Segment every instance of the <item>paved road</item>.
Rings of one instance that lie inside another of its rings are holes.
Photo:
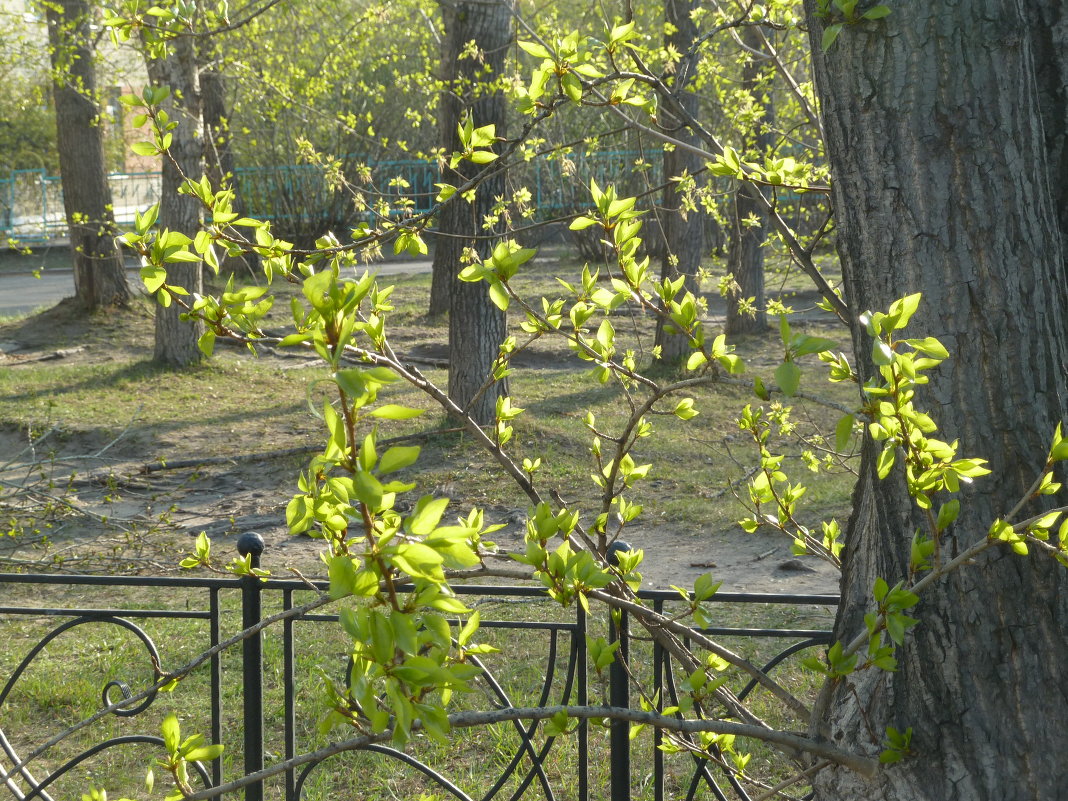
[[[0,274],[0,317],[26,314],[40,308],[54,305],[64,298],[74,295],[73,270],[44,270],[39,279],[30,274]],[[430,272],[432,261],[390,261],[375,266],[380,275]],[[132,286],[140,286],[138,271],[131,268],[129,275]]]

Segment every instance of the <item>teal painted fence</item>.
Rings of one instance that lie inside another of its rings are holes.
[[[546,219],[589,206],[588,182],[592,178],[602,186],[613,184],[621,196],[642,194],[662,181],[661,161],[654,153],[645,159],[639,151],[608,151],[587,155],[580,153],[539,157],[509,168],[508,179],[511,188],[526,187],[530,193],[529,206],[534,210],[536,219]],[[283,230],[313,230],[321,220],[333,225],[359,220],[348,190],[329,186],[320,168],[309,164],[238,168],[234,178],[248,216],[277,222]],[[0,181],[0,237],[30,246],[56,242],[67,237],[60,177],[48,175],[43,169],[16,170]],[[407,197],[416,213],[432,208],[440,179],[436,162],[408,160],[370,163],[371,183],[356,183],[358,191],[365,192],[370,203],[380,197],[392,201]],[[161,176],[154,172],[110,174],[114,213],[119,228],[133,225],[134,214],[160,200]],[[794,195],[787,205],[798,208],[820,198]]]

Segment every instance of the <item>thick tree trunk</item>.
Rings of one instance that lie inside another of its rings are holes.
[[[1064,4],[1045,0],[1026,0],[1024,6],[1031,37],[1038,89],[1038,99],[1042,120],[1049,166],[1049,176],[1063,242],[1068,243],[1068,9]],[[1068,263],[1068,246],[1064,246],[1063,255]]]
[[[685,210],[678,184],[672,183],[664,191],[660,216],[664,237],[661,272],[663,278],[686,277],[684,289],[696,293],[698,289],[696,277],[704,252],[704,222],[702,213],[696,209]],[[665,0],[665,21],[671,26],[665,40],[666,46],[674,46],[680,53],[688,53],[699,33],[690,13],[696,6],[695,0]],[[688,58],[683,58],[676,66],[672,88],[677,99],[687,114],[696,119],[699,112],[698,96],[686,88],[696,76],[698,55],[696,51]],[[692,350],[688,339],[662,319],[658,319],[655,342],[660,349],[660,359],[667,363],[683,362]],[[664,177],[668,180],[686,173],[691,176],[699,172],[703,165],[702,159],[692,152],[677,148],[663,154]],[[665,109],[662,115],[665,126],[673,137],[689,144],[700,145],[698,137]]]
[[[112,199],[105,168],[101,123],[95,97],[96,91],[94,57],[89,41],[89,6],[85,0],[63,0],[46,6],[57,124],[57,142],[65,210],[73,262],[76,297],[87,310],[112,305],[124,305],[131,299],[124,263],[114,241],[115,227],[111,207]]]
[[[823,24],[808,7],[818,92],[822,101],[838,220],[838,242],[850,310],[882,309],[899,296],[922,290],[925,298],[909,329],[940,338],[952,354],[916,405],[930,410],[947,442],[960,438],[962,455],[988,458],[993,476],[965,489],[959,520],[943,536],[942,551],[949,556],[984,537],[993,519],[1009,512],[1041,469],[1054,427],[1068,411],[1068,326],[1062,246],[1040,122],[1029,26],[1017,5],[996,0],[976,0],[965,12],[946,2],[915,6],[880,21],[847,26],[827,53],[819,53]],[[961,801],[1064,798],[1063,755],[1068,744],[1068,695],[1064,691],[1062,667],[1068,657],[1068,575],[1050,560],[996,549],[930,588],[915,614],[923,622],[908,634],[897,672],[864,671],[826,688],[821,727],[833,741],[876,755],[885,726],[913,727],[912,755],[867,782],[843,770],[826,771],[817,780],[817,797]],[[861,630],[876,576],[893,583],[907,576],[912,533],[923,524],[894,472],[885,482],[874,478],[874,450],[866,445],[847,537],[837,635],[848,640]],[[865,379],[871,343],[858,325],[852,336]]]
[[[493,422],[497,398],[507,393],[505,382],[495,383],[479,395],[491,374],[491,366],[506,335],[506,315],[490,301],[485,283],[464,283],[457,280],[463,248],[472,247],[484,259],[492,253],[494,231],[482,228],[484,219],[494,205],[494,198],[504,194],[504,175],[500,173],[478,185],[473,204],[462,201],[450,205],[439,219],[433,268],[431,314],[449,310],[449,395],[460,407],[465,408],[482,424]],[[476,128],[495,123],[497,136],[504,136],[506,102],[500,91],[490,91],[487,84],[501,76],[513,29],[510,0],[470,0],[454,3],[441,3],[446,25],[441,60],[448,82],[456,91],[444,91],[440,115],[442,141],[447,154],[460,148],[456,127],[467,109]],[[445,169],[444,180],[457,186],[477,173],[483,167],[462,161],[455,170]],[[473,40],[481,53],[480,58],[460,57],[461,50]]]
[[[727,298],[725,333],[732,335],[762,333],[767,330],[764,265],[765,250],[763,246],[767,235],[768,219],[759,195],[762,190],[754,184],[740,184],[735,192],[731,220],[732,224],[727,263],[737,285],[737,294],[731,293]],[[741,89],[752,94],[764,109],[763,123],[769,122],[773,109],[771,99],[759,86],[762,71],[757,59],[751,59],[743,67]],[[743,43],[757,51],[762,47],[761,37],[755,28],[745,26],[740,33]],[[767,133],[755,131],[745,144],[746,149],[752,148],[763,154],[769,142]],[[756,311],[752,315],[741,312],[741,301],[751,299]],[[755,218],[756,224],[750,224]]]
[[[149,77],[153,85],[169,86],[172,94],[163,105],[171,119],[180,123],[174,130],[169,154],[163,157],[162,176],[162,194],[158,224],[163,228],[182,232],[192,238],[200,228],[202,206],[195,197],[177,192],[184,175],[199,181],[203,168],[202,126],[199,89],[193,43],[189,37],[181,37],[170,43],[168,56],[163,59],[150,59],[147,63]],[[157,307],[156,313],[154,357],[157,361],[174,366],[185,366],[200,361],[203,355],[196,344],[204,329],[201,323],[180,319],[181,308],[173,303],[168,308]],[[182,286],[191,293],[203,293],[202,265],[198,263],[167,264],[168,284]]]

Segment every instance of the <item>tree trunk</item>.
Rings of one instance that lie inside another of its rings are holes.
[[[767,234],[768,220],[759,196],[761,189],[754,184],[739,184],[735,193],[731,219],[732,225],[728,254],[728,269],[737,285],[737,293],[728,294],[726,311],[725,334],[734,335],[766,332],[767,326],[764,266],[765,249],[763,245]],[[763,107],[764,115],[761,126],[770,123],[772,108],[771,98],[759,85],[762,74],[759,61],[751,57],[743,67],[741,89],[751,94],[756,104]],[[770,141],[767,132],[755,131],[744,143],[745,150],[754,149],[763,155]],[[739,33],[743,43],[758,51],[763,43],[757,29],[745,26]],[[756,310],[754,315],[742,313],[740,301],[751,299]],[[757,224],[750,224],[754,218]]]
[[[664,191],[660,216],[664,237],[661,272],[662,278],[686,277],[684,291],[698,292],[696,276],[704,253],[704,222],[702,212],[696,208],[684,209],[678,183],[672,183]],[[696,6],[695,0],[665,0],[665,19],[672,32],[665,36],[665,46],[674,46],[681,54],[689,52],[699,33],[690,13]],[[687,114],[696,119],[699,112],[698,97],[686,87],[696,77],[698,54],[696,49],[693,54],[677,62],[672,90]],[[658,318],[655,343],[660,349],[660,360],[673,364],[684,360],[692,350],[688,338],[679,334],[670,323]],[[699,172],[703,165],[702,159],[692,152],[677,148],[663,153],[664,178],[668,180],[686,173],[691,176]],[[662,114],[665,126],[675,139],[699,146],[699,138],[666,110]]]
[[[1068,9],[1061,3],[1026,0],[1025,7],[1034,52],[1033,56],[1038,84],[1038,99],[1042,120],[1049,166],[1049,175],[1063,243],[1068,243]],[[1068,263],[1068,246],[1064,246],[1062,254]]]
[[[162,178],[162,194],[159,217],[159,227],[181,232],[192,238],[200,228],[202,207],[195,197],[177,192],[184,175],[199,181],[203,168],[202,126],[199,89],[193,43],[189,37],[180,37],[170,43],[167,58],[147,60],[148,75],[153,85],[169,86],[172,94],[162,106],[171,119],[180,123],[174,130],[169,153],[163,157]],[[156,313],[154,357],[157,361],[174,366],[184,366],[198,362],[203,356],[196,344],[204,329],[201,323],[180,319],[181,308],[173,303],[168,307],[157,307]],[[167,264],[168,284],[182,286],[191,293],[203,293],[202,266],[199,262]]]
[[[492,208],[495,198],[504,194],[504,174],[499,173],[478,185],[473,204],[461,201],[449,205],[439,220],[433,267],[431,315],[449,309],[449,396],[460,406],[467,409],[482,424],[493,422],[497,398],[507,393],[505,382],[497,382],[475,399],[489,379],[493,362],[506,335],[506,315],[490,301],[485,283],[464,283],[457,280],[463,248],[471,247],[484,259],[492,252],[495,230],[483,229],[483,220]],[[504,136],[506,101],[499,90],[489,90],[486,84],[501,77],[513,30],[510,0],[470,0],[456,3],[441,3],[446,26],[442,46],[442,62],[449,88],[443,92],[440,114],[442,142],[447,154],[461,148],[456,128],[467,109],[476,128],[495,123],[497,136]],[[442,179],[457,186],[479,172],[483,166],[461,161],[455,170],[446,169]],[[461,57],[462,48],[474,40],[480,54],[479,58]]]
[[[732,229],[730,235],[727,264],[737,286],[726,298],[725,333],[730,336],[765,332],[767,328],[764,264],[764,243],[767,232],[767,217],[757,195],[762,191],[756,185],[745,183],[738,185],[734,194],[731,217]],[[755,309],[753,315],[742,311],[742,300],[752,304]],[[755,217],[757,221],[756,225],[746,224]]]
[[[76,299],[88,310],[113,305],[126,305],[130,298],[124,263],[114,241],[115,229],[103,151],[102,126],[96,101],[94,55],[89,42],[89,6],[85,0],[62,0],[47,6],[48,33],[53,74],[57,129],[57,145],[63,189],[64,204],[73,263]]]
[[[1017,6],[996,0],[976,0],[965,13],[945,2],[917,5],[879,21],[847,26],[827,53],[819,53],[823,26],[808,2],[817,89],[822,102],[847,300],[853,313],[885,307],[897,297],[921,290],[925,297],[909,330],[939,338],[952,353],[916,406],[931,411],[946,442],[960,439],[962,455],[988,458],[993,475],[965,489],[959,520],[943,535],[942,551],[951,556],[984,536],[993,520],[1011,510],[1041,469],[1054,428],[1068,409],[1068,326],[1062,246],[1040,122],[1029,26]],[[835,741],[877,755],[885,727],[913,728],[913,754],[867,781],[843,770],[824,771],[816,781],[818,799],[961,800],[1062,799],[1068,711],[1062,667],[1068,654],[1068,575],[1051,560],[994,549],[930,588],[914,615],[923,621],[906,638],[895,674],[867,670],[826,688],[820,728]],[[842,594],[835,635],[848,640],[861,630],[876,576],[893,584],[907,575],[911,537],[922,523],[896,474],[878,482],[870,442],[864,449],[843,565]],[[854,326],[853,341],[863,379],[870,374],[871,344],[861,326]]]
[[[242,217],[246,214],[244,203],[235,178],[235,164],[226,98],[224,77],[214,62],[213,56],[214,46],[208,38],[198,41],[199,81],[205,145],[205,173],[216,192],[225,186],[235,193],[232,202],[232,210]],[[258,256],[252,252],[238,257],[223,256],[220,260],[220,271],[225,272],[244,271],[253,277],[258,267]]]

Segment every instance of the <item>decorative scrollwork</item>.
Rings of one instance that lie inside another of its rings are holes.
[[[60,624],[43,637],[27,654],[12,673],[0,694],[0,712],[11,692],[25,671],[50,643],[65,632],[85,624],[100,623],[115,625],[132,633],[143,645],[151,661],[153,685],[161,676],[159,654],[153,642],[146,632],[134,623],[124,618],[100,615],[82,615]],[[144,735],[134,735],[129,737],[117,738],[100,743],[74,757],[40,781],[24,766],[13,772],[0,770],[0,779],[16,798],[25,801],[34,798],[52,801],[51,796],[43,790],[76,765],[101,751],[116,745],[140,742],[162,744],[161,738]],[[112,680],[105,685],[101,695],[104,706],[109,707],[116,703],[110,696],[116,688],[125,700],[134,697],[128,683],[120,680]],[[146,711],[158,694],[153,690],[135,707],[110,710],[117,716],[131,717]],[[0,726],[0,748],[14,766],[22,761]],[[20,780],[30,788],[27,793],[18,786]],[[207,781],[207,774],[203,773],[201,777]]]

